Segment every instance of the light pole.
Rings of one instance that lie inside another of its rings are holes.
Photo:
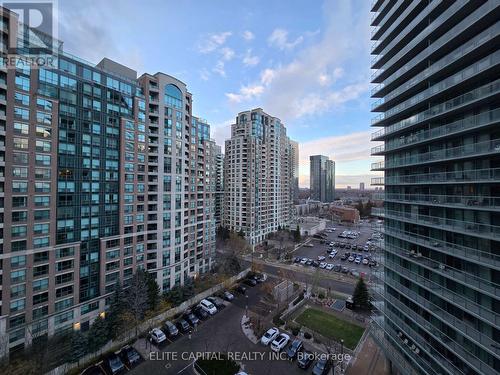
[[[345,340],[341,339],[341,373],[343,373],[343,369],[344,353],[344,341]]]
[[[248,319],[248,295],[244,296],[246,297],[246,304],[245,308],[246,312],[246,316]]]

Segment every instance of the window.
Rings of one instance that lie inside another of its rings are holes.
[[[74,79],[70,78],[66,76],[61,75],[60,78],[60,86],[64,88],[67,88],[73,91],[76,91],[77,85],[77,81]]]
[[[48,100],[38,98],[36,104],[37,102],[37,107],[38,109],[47,111],[51,112],[52,110],[52,102]]]
[[[48,207],[50,204],[50,196],[35,196],[34,201],[36,207]]]
[[[27,232],[27,226],[25,225],[21,225],[23,226],[13,226],[11,230],[11,235],[13,238],[24,237],[26,236]],[[11,259],[11,263],[12,265],[12,261]]]
[[[11,313],[19,311],[24,310],[25,306],[25,300],[24,298],[19,300],[13,301],[10,304],[10,311]]]
[[[55,325],[59,325],[60,324],[68,321],[73,319],[73,310],[66,312],[55,316],[54,321]]]
[[[27,204],[27,197],[23,197],[15,196],[16,197],[12,197],[12,206],[17,208],[21,207],[25,207]]]
[[[12,169],[12,173],[13,177],[18,178],[27,178],[28,170],[26,167],[15,167]]]
[[[17,270],[15,271],[11,271],[10,278],[11,276],[11,284],[13,284],[23,282],[25,281],[26,273],[26,271],[24,270]]]
[[[29,106],[29,95],[24,94],[19,92],[15,92],[15,100],[16,104],[24,105],[25,106]]]
[[[76,64],[73,63],[65,60],[63,59],[59,59],[59,67],[60,69],[69,73],[77,75],[76,74]]]
[[[36,154],[35,157],[35,164],[39,166],[50,166],[51,162],[51,156],[49,155]]]
[[[34,224],[33,229],[35,235],[38,235],[49,234],[49,226],[51,226],[47,223],[48,224]]]
[[[40,248],[49,246],[49,237],[44,237],[40,238],[35,238],[33,241],[33,247],[36,248]]]
[[[50,191],[50,183],[48,182],[35,182],[35,192],[44,193],[49,193]]]
[[[28,149],[28,139],[14,137],[13,140],[13,145],[15,149],[19,149],[24,150]]]
[[[20,89],[25,91],[29,91],[30,89],[30,81],[28,77],[25,77],[16,75],[15,80],[15,85],[17,89]]]
[[[58,312],[73,306],[73,299],[72,297],[56,302],[55,305],[55,311]]]
[[[164,99],[165,105],[176,108],[181,109],[182,109],[183,104],[182,99],[182,93],[180,89],[176,86],[172,84],[169,84],[165,86],[165,92]]]
[[[40,292],[48,289],[48,285],[49,283],[48,278],[44,278],[42,279],[34,280],[32,284],[33,286],[33,292]]]
[[[44,292],[44,293],[36,295],[33,296],[33,305],[39,304],[40,303],[47,302],[48,300],[48,292]]]

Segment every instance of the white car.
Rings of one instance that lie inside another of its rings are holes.
[[[262,336],[261,341],[262,344],[267,346],[269,343],[273,342],[279,334],[279,330],[275,327],[274,327],[272,328],[271,328]]]
[[[357,264],[360,264],[361,262],[361,258],[359,257],[357,257],[354,262]]]
[[[305,265],[307,263],[308,259],[307,258],[303,258],[300,262],[300,264]]]
[[[329,246],[333,247],[334,246],[334,242],[330,242]]]
[[[318,261],[322,261],[326,259],[324,256],[318,256]]]
[[[156,344],[159,344],[166,340],[166,337],[162,330],[158,329],[160,328],[155,328],[150,331],[151,340]]]
[[[289,342],[290,338],[287,334],[281,333],[271,344],[271,350],[278,352],[282,350],[287,344]]]
[[[356,259],[352,256],[350,256],[348,259],[349,262],[352,262]]]
[[[334,265],[329,263],[328,263],[326,267],[326,270],[331,271],[333,269]]]
[[[363,265],[368,265],[369,263],[368,259],[366,258],[364,258],[362,262]]]
[[[323,262],[321,262],[319,266],[319,268],[320,268],[324,269],[327,265],[327,263]]]
[[[206,312],[211,315],[213,315],[217,313],[217,309],[214,304],[209,301],[205,299],[203,299],[202,301],[201,299],[199,306]]]

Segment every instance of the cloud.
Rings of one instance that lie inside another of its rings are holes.
[[[234,120],[233,119],[229,119],[215,125],[211,125],[211,136],[214,140],[215,138],[216,143],[222,147],[222,151],[224,152],[224,150],[225,140],[230,138],[231,136],[231,126],[234,122]]]
[[[225,47],[220,49],[221,56],[223,60],[227,61],[232,60],[235,55],[235,51],[228,47]]]
[[[225,64],[223,60],[219,60],[216,64],[212,71],[218,74],[222,77],[226,77],[225,66]]]
[[[204,37],[203,40],[199,42],[197,48],[199,52],[204,54],[212,52],[216,50],[225,43],[227,39],[233,34],[229,30],[224,32],[216,33],[209,34]]]
[[[247,40],[245,41],[250,41],[254,39],[255,38],[254,34],[250,31],[249,30],[245,30],[242,34],[243,39]]]
[[[300,44],[304,39],[303,35],[298,37],[293,41],[288,41],[288,31],[284,29],[278,28],[274,29],[268,39],[268,45],[277,47],[281,50],[290,50]]]
[[[257,84],[255,85],[248,85],[240,87],[239,93],[226,93],[226,97],[228,98],[230,102],[236,103],[240,103],[246,101],[257,98],[264,92],[264,86]]]
[[[210,73],[207,69],[203,68],[203,69],[199,71],[199,75],[202,80],[204,81],[208,81],[210,77]]]
[[[260,61],[260,58],[257,56],[252,56],[251,51],[251,49],[248,49],[242,61],[245,66],[253,66],[257,65]]]
[[[323,10],[325,26],[314,42],[298,51],[290,62],[267,67],[261,71],[259,79],[249,84],[265,86],[259,98],[259,105],[287,122],[300,117],[318,115],[342,108],[348,102],[368,99],[365,94],[369,91],[370,36],[368,3],[364,2],[359,3],[363,9],[349,1],[332,2],[326,1]],[[274,45],[283,46],[290,42],[287,31],[283,29],[275,29],[268,40]],[[359,42],[353,43],[353,35],[359,36]],[[238,96],[242,100],[255,98]],[[310,34],[316,35],[317,31]]]

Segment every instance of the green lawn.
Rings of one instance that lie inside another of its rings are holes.
[[[333,315],[313,308],[308,308],[300,315],[295,320],[295,321],[308,328],[326,337],[340,342],[342,338],[346,347],[353,350],[355,348],[365,329],[362,327],[340,319]]]

